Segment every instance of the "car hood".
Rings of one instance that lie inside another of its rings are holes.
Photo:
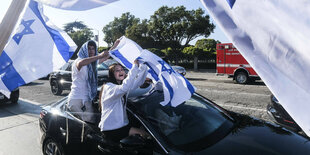
[[[198,154],[233,154],[231,155],[238,154],[277,154],[281,155],[286,154],[310,154],[310,144],[309,140],[293,132],[283,128],[280,126],[259,120],[248,116],[237,114],[237,119],[239,120],[236,124],[235,128],[222,139],[216,143],[200,151],[194,151]],[[193,146],[191,151],[197,150],[199,146]],[[202,148],[204,144],[200,142]],[[205,144],[206,147],[209,144]]]

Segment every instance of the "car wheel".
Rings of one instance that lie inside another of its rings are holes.
[[[62,92],[63,91],[61,85],[58,85],[60,84],[56,81],[58,80],[52,80],[51,85],[51,90],[54,95],[60,95]]]
[[[238,72],[235,77],[236,82],[239,84],[246,84],[247,83],[249,79],[247,74],[244,72]]]
[[[49,139],[45,141],[43,148],[43,155],[64,155],[64,152],[62,147],[52,139]]]

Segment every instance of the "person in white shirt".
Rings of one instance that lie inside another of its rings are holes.
[[[98,84],[97,83],[97,71],[96,67],[98,62],[101,63],[109,58],[109,51],[102,52],[98,56],[97,51],[96,43],[93,41],[88,41],[83,44],[78,53],[78,58],[73,62],[72,67],[72,82],[71,91],[68,98],[68,107],[71,111],[79,116],[84,121],[90,123],[95,123],[94,113],[94,109],[92,103],[94,98],[96,97]],[[119,41],[116,41],[114,45],[111,49],[112,49],[118,45]]]
[[[134,90],[144,83],[147,73],[147,66],[144,64],[139,64],[138,60],[135,60],[134,64],[129,72],[127,78],[125,72],[123,68],[120,64],[114,64],[109,67],[109,78],[110,82],[106,83],[102,88],[100,94],[101,114],[101,120],[99,124],[99,127],[103,133],[105,137],[116,142],[130,135],[138,134],[144,137],[149,136],[144,130],[134,127],[130,126],[126,111],[126,102],[129,91]]]

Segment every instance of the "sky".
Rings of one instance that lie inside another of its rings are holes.
[[[103,40],[104,35],[102,32],[102,28],[110,22],[114,20],[115,17],[120,17],[124,13],[129,12],[136,17],[142,19],[149,19],[151,15],[162,6],[165,5],[169,7],[174,7],[182,5],[186,7],[187,10],[191,10],[201,8],[208,14],[207,10],[205,9],[200,0],[121,0],[104,6],[89,10],[85,11],[70,11],[52,8],[44,5],[44,14],[57,26],[62,29],[65,24],[70,22],[79,21],[83,21],[85,25],[92,29],[94,34],[97,35],[99,32],[99,46],[108,46]],[[221,41],[223,43],[230,42],[225,35],[216,24],[211,16],[211,20],[216,26],[214,32],[207,38],[210,38]],[[1,22],[12,0],[0,0],[0,18]],[[202,37],[194,40],[189,44],[194,44],[197,40],[202,38]]]

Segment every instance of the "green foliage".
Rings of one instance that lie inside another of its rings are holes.
[[[166,47],[170,47],[173,53],[166,56],[173,59],[174,59],[176,63],[183,57],[182,48],[188,46],[190,41],[200,36],[208,37],[214,29],[215,25],[210,22],[208,15],[204,15],[204,11],[202,9],[192,10],[186,10],[185,6],[171,7],[163,6],[156,11],[151,17],[149,23],[149,34],[155,41],[159,42]]]
[[[131,39],[138,43],[138,44],[144,48],[149,48],[156,47],[156,43],[155,43],[153,38],[149,36],[148,24],[148,20],[144,19],[146,20],[142,20],[142,22],[139,22],[135,23],[130,27],[126,30],[126,36]]]
[[[102,46],[98,48],[98,53],[100,53],[109,49],[109,47],[102,47]]]
[[[93,38],[93,33],[90,29],[86,28],[85,29],[74,31],[76,32],[68,33],[69,35],[77,45],[79,49],[86,41],[91,40],[92,36]]]
[[[64,29],[64,31],[68,33],[72,33],[76,31],[77,30],[75,29],[80,30],[87,28],[87,26],[81,21],[77,21],[73,22],[65,24]]]
[[[76,21],[74,22],[73,22],[65,24],[64,29],[72,39],[78,47],[75,52],[71,59],[75,59],[77,57],[77,53],[82,45],[87,41],[92,39],[90,38],[93,38],[93,32],[81,21]]]
[[[162,58],[163,58],[167,55],[161,50],[156,48],[148,48],[147,50],[151,51],[153,53]]]
[[[135,18],[135,16],[130,14],[128,11],[127,13],[123,13],[121,17],[119,18],[115,17],[114,20],[104,27],[103,28],[102,30],[105,35],[104,40],[104,41],[108,43],[109,46],[112,46],[115,40],[126,34],[126,30],[132,26],[133,25],[139,23],[140,19],[139,18]]]
[[[204,54],[204,50],[200,48],[198,48],[194,46],[187,46],[189,47],[185,47],[182,51],[182,53],[183,53],[191,57],[191,58],[196,57],[202,56]]]
[[[203,36],[208,37],[213,30],[214,30],[215,26],[214,24],[210,23],[209,16],[204,14],[204,10],[200,9],[188,11],[184,6],[172,7],[163,6],[156,11],[151,17],[149,24],[149,32],[152,37],[156,41],[160,41],[164,44],[166,44],[173,49],[181,47],[182,41],[185,40],[185,42],[183,46],[187,46],[191,40],[195,39],[199,36]]]
[[[151,51],[155,53],[161,57],[165,56],[171,62],[173,61],[177,64],[179,60],[185,59],[185,56],[193,58],[192,55],[187,53],[187,51],[183,52],[183,48],[188,46],[189,42],[200,36],[208,37],[214,30],[215,26],[210,20],[209,16],[200,8],[195,10],[186,10],[185,6],[172,7],[162,6],[151,16],[149,20],[145,19],[141,21],[133,15],[129,13],[125,13],[120,17],[116,18],[102,29],[105,36],[104,40],[111,46],[115,40],[124,35],[138,43],[143,48],[158,48]],[[194,49],[200,51],[199,54],[200,56],[201,50]]]
[[[201,39],[197,41],[195,45],[195,47],[202,49],[206,52],[212,54],[216,54],[216,44],[219,43],[220,43],[220,42],[213,39]]]

